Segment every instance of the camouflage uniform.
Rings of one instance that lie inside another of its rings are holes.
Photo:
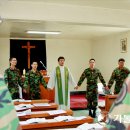
[[[5,70],[4,76],[4,80],[7,85],[8,83],[8,88],[11,94],[13,100],[14,99],[18,99],[19,97],[19,84],[21,88],[22,86],[23,88],[23,83],[22,78],[20,74],[20,70],[16,68],[13,70],[9,68]]]
[[[128,76],[125,80],[123,84],[123,86],[115,101],[113,103],[110,109],[109,114],[111,116],[107,116],[107,122],[106,127],[110,130],[130,130],[130,75],[128,75]]]
[[[124,69],[119,69],[119,67],[117,67],[112,73],[111,77],[108,83],[108,87],[111,88],[114,82],[115,79],[116,82],[114,90],[114,94],[118,94],[120,91],[122,87],[124,81],[130,72],[130,70],[125,67],[122,68]]]
[[[38,71],[34,72],[32,71],[28,71],[30,72],[26,73],[25,79],[24,86],[25,89],[29,89],[29,97],[28,98],[32,100],[35,99],[40,99],[40,86],[39,88],[40,84],[40,83],[46,88],[47,87],[46,83],[43,78],[40,72]]]
[[[98,76],[101,82],[102,82],[104,86],[106,86],[105,79],[104,81],[103,77],[98,69],[94,68],[92,71],[90,68],[86,68],[88,69],[85,69],[81,76],[79,80],[78,85],[79,86],[80,86],[86,77],[87,81],[87,86],[86,97],[88,101],[88,108],[91,109],[95,110],[97,106],[97,102],[98,98],[97,100],[98,94],[98,86],[97,88]]]
[[[21,130],[20,128],[18,129],[19,125],[19,120],[16,114],[16,110],[14,109],[14,105],[13,105],[11,97],[6,85],[5,85],[4,81],[2,77],[0,77],[0,130],[17,130]]]

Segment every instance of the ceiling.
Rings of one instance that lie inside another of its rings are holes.
[[[19,20],[4,20],[2,24],[0,26],[0,35],[1,37],[22,38],[41,38],[39,39],[45,38],[49,39],[50,38],[70,39],[92,39],[96,37],[101,37],[103,36],[112,34],[122,32],[130,30],[128,28],[112,27],[106,27],[94,25],[79,24],[69,23],[59,22],[41,21],[37,21]],[[36,30],[43,31],[41,30],[48,31],[61,31],[61,34],[59,35],[40,35],[28,34],[27,35],[26,30]]]
[[[19,38],[28,38],[47,39],[55,38],[64,39],[93,39],[98,37],[102,37],[107,35],[114,34],[116,33],[129,31],[130,29],[129,27],[113,26],[104,25],[79,23],[65,22],[50,21],[38,20],[28,20],[16,19],[12,19],[8,18],[10,19],[3,19],[3,21],[0,25],[0,37]],[[5,0],[5,2],[10,1],[16,1],[35,2],[42,2],[60,4],[66,4],[80,6],[89,6],[105,8],[118,9],[122,9],[129,10],[130,8],[130,1],[126,1],[122,2],[121,0],[114,1],[114,2],[106,0],[107,1],[100,0],[100,2],[96,0]],[[51,31],[61,31],[61,34],[59,35],[30,35],[26,33],[26,30]],[[1,4],[6,4],[1,1],[0,0]],[[118,5],[117,3],[118,1]]]
[[[48,3],[63,4],[73,5],[88,6],[97,7],[106,8],[117,9],[121,9],[130,10],[130,0],[9,0],[10,1],[19,1],[34,2],[44,2]],[[3,1],[7,1],[7,0],[3,0]]]

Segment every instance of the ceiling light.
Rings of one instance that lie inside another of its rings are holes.
[[[28,31],[25,33],[34,34],[60,34],[62,32],[58,31]]]

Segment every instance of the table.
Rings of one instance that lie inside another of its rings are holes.
[[[42,113],[36,114],[27,115],[23,116],[19,116],[19,118],[21,121],[26,120],[32,118],[42,118],[51,119],[57,116],[65,115],[63,116],[67,115],[71,115],[72,116],[73,115],[73,111],[69,109],[70,110],[66,110],[65,113],[63,113],[51,115],[48,113],[44,111],[44,113],[40,114]]]
[[[84,119],[80,120],[68,121],[69,122],[63,121],[59,122],[55,121],[52,119],[48,119],[47,123],[40,123],[34,124],[22,125],[21,124],[22,130],[41,130],[45,129],[43,130],[49,129],[64,128],[73,128],[77,127],[77,126],[82,124],[85,123],[92,123],[93,122],[93,118],[88,116],[89,117],[87,117]],[[52,121],[54,122],[49,122]]]

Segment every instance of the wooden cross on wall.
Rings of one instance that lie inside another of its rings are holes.
[[[27,49],[28,57],[28,69],[30,69],[30,58],[31,50],[32,48],[36,48],[36,46],[30,46],[30,42],[27,42],[27,46],[23,46],[21,47]]]

